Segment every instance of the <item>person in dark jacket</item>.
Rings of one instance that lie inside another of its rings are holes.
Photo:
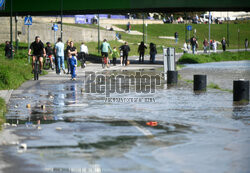
[[[192,49],[193,54],[195,54],[195,53],[197,46],[197,41],[195,37],[193,36],[190,40],[190,42]]]
[[[146,49],[148,48],[145,46],[143,41],[142,41],[138,48],[139,58],[139,62],[144,62],[144,58],[145,50]]]
[[[124,66],[127,65],[128,56],[129,50],[130,52],[130,47],[129,47],[127,42],[125,42],[125,44],[120,47],[120,49],[123,53],[123,64]]]
[[[64,52],[65,56],[65,60],[67,61],[67,74],[70,74],[71,72],[70,65],[69,61],[68,52],[70,49],[70,42],[71,41],[67,40],[66,45],[67,43],[66,48]]]
[[[5,47],[4,51],[5,49],[5,54],[6,58],[9,58],[10,60],[11,56],[11,45],[9,41],[7,41],[4,43],[6,44]]]
[[[223,51],[227,50],[226,49],[226,41],[224,36],[221,42]]]
[[[150,61],[151,63],[155,63],[155,56],[157,53],[156,45],[154,43],[150,43]]]
[[[47,46],[45,48],[46,54],[49,58],[51,62],[52,71],[54,69],[53,54],[53,49],[50,42],[47,42],[46,44]]]

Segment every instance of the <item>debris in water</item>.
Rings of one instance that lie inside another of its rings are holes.
[[[152,121],[145,123],[149,126],[157,126],[159,124],[155,121]]]

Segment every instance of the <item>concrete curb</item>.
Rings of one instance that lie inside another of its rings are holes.
[[[10,98],[13,91],[13,89],[9,90],[0,90],[0,97],[4,99],[6,104],[8,104]]]

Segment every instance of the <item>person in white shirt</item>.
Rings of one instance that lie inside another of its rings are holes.
[[[188,43],[184,42],[183,49],[184,53],[188,53],[188,49],[187,44]]]
[[[85,60],[86,62],[86,56],[88,53],[88,48],[84,43],[83,41],[80,47],[80,59],[82,63],[82,65],[81,65],[83,68],[86,67]]]
[[[215,40],[214,39],[212,44],[213,46],[213,52],[216,53],[217,51],[217,41]]]
[[[61,70],[61,66],[64,73],[65,74],[64,58],[64,44],[62,43],[62,39],[60,38],[58,38],[58,41],[55,46],[55,52],[57,60],[57,64],[58,68],[57,71],[58,69],[57,74],[61,75],[59,74],[61,74],[60,68]]]
[[[80,47],[80,52],[85,52],[83,53],[88,54],[88,48],[84,43],[83,41]]]

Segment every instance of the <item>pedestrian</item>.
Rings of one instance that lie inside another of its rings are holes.
[[[174,19],[173,14],[171,14],[170,19],[170,23],[173,23]]]
[[[58,38],[58,40],[55,46],[55,51],[57,62],[58,71],[56,73],[60,75],[61,75],[61,67],[65,75],[66,71],[65,73],[64,57],[64,44],[62,43],[62,39],[60,38]]]
[[[216,53],[217,51],[217,41],[215,40],[214,39],[212,45],[213,43],[213,52]]]
[[[123,52],[123,63],[124,67],[126,65],[128,65],[128,54],[130,50],[130,47],[128,46],[128,42],[124,42],[126,43],[120,47],[120,50],[124,51]]]
[[[47,42],[46,44],[47,46],[45,48],[46,54],[49,59],[50,59],[51,65],[52,70],[54,70],[53,55],[53,49],[50,42]]]
[[[11,56],[11,45],[9,41],[6,41],[5,43],[5,47],[4,51],[5,49],[5,54],[6,58],[9,58],[10,60]]]
[[[68,54],[70,67],[71,69],[71,80],[76,80],[76,73],[77,61],[76,56],[72,56],[72,54],[69,50]]]
[[[74,42],[72,41],[70,41],[70,47],[68,51],[69,51],[74,58],[76,58],[77,52],[77,50],[75,46],[74,47]],[[71,71],[71,67],[72,67],[70,64],[70,69]],[[72,74],[72,71],[71,72]]]
[[[188,53],[188,49],[187,44],[188,43],[184,42],[183,47],[183,53]]]
[[[86,67],[85,61],[86,63],[86,57],[88,54],[88,48],[84,43],[83,41],[80,47],[80,59],[82,62],[82,67]]]
[[[103,58],[103,60],[101,61],[106,62],[106,66],[109,67],[108,62],[109,62],[109,58],[108,53],[110,49],[110,53],[112,53],[112,49],[110,45],[107,41],[108,40],[104,39],[102,44],[101,45],[100,50],[101,48],[101,54]]]
[[[67,62],[67,74],[70,74],[71,73],[70,69],[69,58],[68,56],[68,52],[70,48],[70,42],[68,39],[66,43],[66,48],[64,53],[66,62]]]
[[[223,51],[224,53],[226,49],[226,41],[224,36],[221,42]]]
[[[245,51],[247,51],[249,43],[248,44],[248,39],[246,37],[245,42]]]
[[[127,29],[128,33],[129,33],[131,29],[131,25],[129,21],[128,23],[127,25]]]
[[[210,47],[210,51],[212,49],[213,51],[213,40],[211,38],[209,43]]]
[[[208,46],[208,42],[206,38],[205,38],[203,42],[204,53],[207,53]]]
[[[150,43],[150,61],[151,63],[155,63],[155,56],[157,53],[156,45],[154,43]]]
[[[112,61],[114,66],[116,66],[116,61],[119,56],[119,54],[115,46],[112,51]]]
[[[123,66],[123,52],[124,51],[120,50],[120,66]]]
[[[192,53],[195,54],[196,48],[197,43],[195,42],[197,42],[195,37],[193,36],[190,40],[191,45],[192,49]]]
[[[174,34],[175,40],[176,45],[178,42],[178,32],[175,32]]]
[[[142,41],[138,48],[139,58],[139,62],[144,62],[144,59],[145,49],[147,49],[147,48],[144,43],[143,41]]]
[[[197,40],[196,41],[196,54],[198,54],[198,52],[199,44]]]
[[[188,53],[190,53],[191,48],[190,41],[188,41],[187,45]]]

